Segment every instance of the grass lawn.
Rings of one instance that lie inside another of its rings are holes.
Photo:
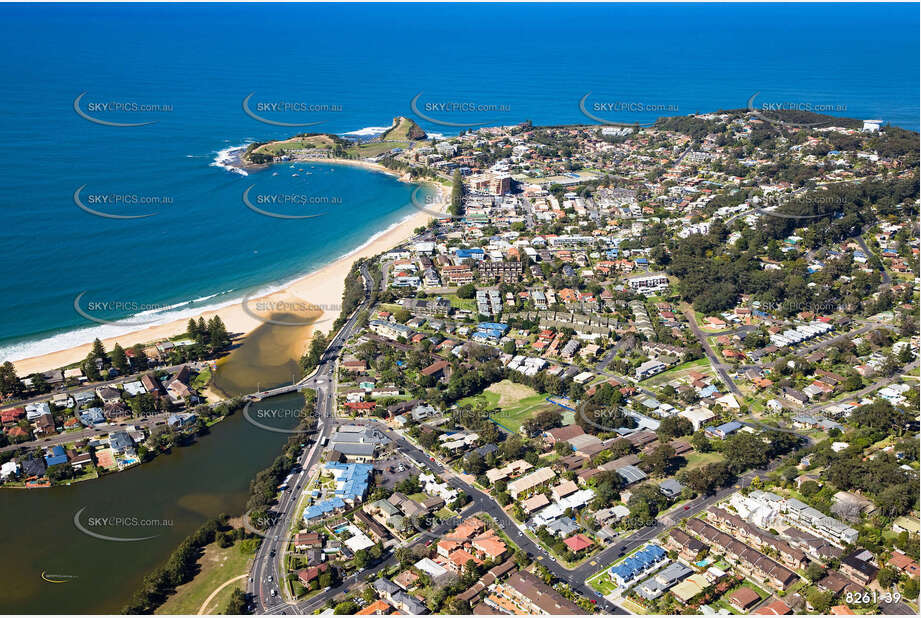
[[[504,406],[490,417],[510,430],[517,433],[524,422],[541,412],[546,411],[564,411],[563,409],[547,402],[545,394],[537,394],[521,399],[515,404],[508,406]]]
[[[474,395],[466,397],[458,401],[458,405],[471,407],[475,409],[490,409],[498,407],[498,403],[501,396],[496,393],[487,391]]]
[[[70,483],[74,483],[98,478],[98,473],[95,466],[91,465],[85,468],[81,473],[77,474],[74,478],[69,481]]]
[[[561,412],[566,410],[546,401],[547,395],[538,393],[529,387],[505,379],[489,387],[481,393],[460,400],[458,404],[484,410],[495,410],[490,418],[499,423],[510,431],[517,433],[524,422],[541,412],[549,410]]]
[[[476,302],[474,298],[466,299],[460,298],[455,294],[448,294],[443,296],[450,302],[451,306],[457,309],[467,310],[469,311],[476,312],[477,308]]]
[[[689,469],[716,462],[724,459],[721,453],[716,452],[702,453],[695,451],[683,455],[687,461],[687,465],[685,469]]]
[[[213,592],[230,579],[248,573],[248,564],[253,555],[241,552],[239,543],[227,548],[220,548],[215,542],[206,547],[203,555],[198,562],[200,570],[193,580],[178,587],[175,592],[155,613],[160,614],[197,614],[202,604]],[[246,578],[228,585],[213,598],[206,609],[207,614],[221,613],[229,600],[234,588],[238,586],[245,590]]]
[[[199,391],[205,388],[210,383],[211,377],[211,373],[210,369],[205,368],[194,379],[191,384],[192,388]]]
[[[611,594],[617,587],[607,574],[607,568],[606,568],[591,576],[586,582],[590,587],[603,595]]]
[[[620,602],[620,604],[623,608],[638,615],[644,615],[648,613],[646,609],[637,603],[629,599],[625,599]]]
[[[324,135],[316,135],[305,137],[296,137],[265,144],[254,149],[253,153],[268,154],[275,155],[282,151],[309,149],[319,148],[324,149],[332,148],[333,142],[330,138]]]
[[[691,371],[697,371],[701,373],[713,375],[712,369],[707,358],[704,358],[684,363],[650,378],[644,382],[648,386],[657,386],[665,384],[673,379],[685,376]]]
[[[416,502],[421,504],[428,496],[423,492],[419,492],[407,496],[412,500]]]

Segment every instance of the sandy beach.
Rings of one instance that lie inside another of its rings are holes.
[[[207,320],[216,315],[220,316],[230,333],[246,335],[263,323],[260,317],[268,317],[272,312],[266,309],[288,303],[300,306],[308,304],[322,310],[322,314],[313,327],[322,331],[328,331],[339,314],[345,279],[355,261],[384,252],[410,238],[414,229],[427,224],[432,216],[418,211],[360,249],[294,281],[283,290],[260,297],[248,299],[245,311],[242,301],[215,310],[205,311],[199,314]],[[50,370],[81,361],[89,353],[92,343],[13,362],[19,376]],[[169,323],[150,327],[103,340],[106,349],[110,351],[116,342],[123,347],[165,339],[186,332],[188,317]],[[361,161],[323,159],[315,162],[350,165],[399,176],[396,172],[377,164]],[[440,200],[446,208],[444,193],[441,192]]]

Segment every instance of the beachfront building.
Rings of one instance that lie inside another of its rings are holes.
[[[374,333],[391,340],[397,340],[400,338],[409,339],[412,335],[412,329],[407,326],[397,323],[390,322],[382,320],[373,320],[368,323],[370,328]]]

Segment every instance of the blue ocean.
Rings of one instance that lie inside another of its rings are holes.
[[[413,212],[410,197],[413,187],[384,174],[346,166],[284,165],[247,173],[235,167],[233,153],[246,144],[315,131],[372,136],[401,114],[415,119],[428,132],[450,136],[479,124],[557,124],[589,122],[579,105],[613,122],[650,122],[659,116],[742,108],[755,96],[756,104],[776,103],[919,129],[919,15],[915,4],[765,5],[700,4],[662,5],[383,4],[365,5],[68,5],[0,5],[0,76],[5,87],[0,118],[1,271],[0,360],[24,358],[115,334],[122,326],[91,322],[74,308],[96,302],[106,319],[167,320],[277,286],[348,253]],[[248,188],[269,211],[310,218],[284,219],[257,213],[241,200]],[[309,196],[308,203],[273,203],[270,196]]]

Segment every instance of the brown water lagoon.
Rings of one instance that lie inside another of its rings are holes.
[[[148,573],[166,560],[178,543],[208,519],[222,513],[240,514],[245,506],[250,479],[274,460],[288,436],[256,427],[239,412],[219,423],[191,446],[177,448],[147,464],[96,480],[44,490],[0,490],[0,554],[6,558],[0,563],[0,613],[118,613]],[[216,373],[217,387],[231,396],[289,382],[300,373],[296,363],[310,334],[311,325],[288,326],[268,323],[254,330],[242,345],[224,359]],[[293,427],[300,420],[285,412],[303,407],[303,394],[294,393],[257,403],[253,411],[268,411],[259,417],[280,427]]]

